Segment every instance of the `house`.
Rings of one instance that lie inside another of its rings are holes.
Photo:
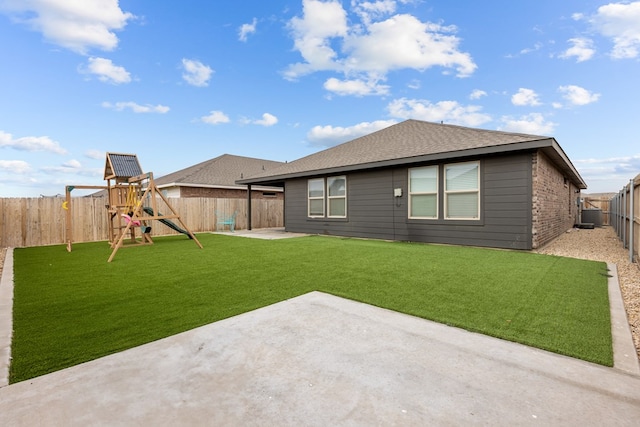
[[[197,164],[155,179],[156,186],[167,197],[177,197],[248,198],[247,186],[236,184],[237,180],[260,173],[267,173],[285,164],[281,162],[226,154]],[[283,199],[283,190],[281,186],[259,186],[253,188],[252,198],[268,198]]]
[[[285,227],[286,231],[356,237],[519,249],[527,250],[542,246],[570,228],[579,220],[578,203],[581,189],[586,189],[585,182],[555,139],[550,137],[478,129],[413,120],[408,120],[376,132],[237,181],[251,190],[255,186],[281,186],[285,191]]]

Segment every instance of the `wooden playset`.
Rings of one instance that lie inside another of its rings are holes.
[[[137,158],[136,154],[107,153],[105,167],[104,178],[107,182],[107,186],[66,186],[66,199],[62,206],[66,211],[66,222],[67,250],[71,252],[72,244],[72,237],[71,192],[75,189],[106,189],[108,202],[105,206],[108,214],[109,236],[109,243],[113,250],[107,262],[111,262],[119,249],[125,245],[125,238],[130,237],[126,245],[149,245],[154,243],[151,237],[152,226],[151,221],[158,221],[172,229],[186,235],[202,248],[196,237],[188,228],[163,194],[155,185],[152,172],[143,173]],[[180,226],[176,225],[172,220],[178,221]],[[159,209],[165,210],[165,214],[161,213]]]

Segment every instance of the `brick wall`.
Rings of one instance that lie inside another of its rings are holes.
[[[180,197],[188,198],[197,197],[222,198],[238,198],[247,199],[247,191],[239,189],[205,188],[195,187],[180,187]],[[273,192],[257,190],[252,190],[252,199],[268,199],[283,200],[284,196],[283,192]]]
[[[578,206],[577,208],[578,189],[561,171],[557,169],[547,156],[539,151],[532,154],[533,191],[532,210],[532,245],[534,249],[542,246],[573,227],[577,220]]]

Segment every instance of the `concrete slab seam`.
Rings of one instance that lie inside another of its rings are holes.
[[[11,349],[13,330],[12,318],[14,277],[13,276],[13,248],[7,248],[2,273],[0,280],[0,388],[9,385],[9,373],[11,358]]]
[[[611,319],[611,325],[614,365],[614,368],[640,376],[640,364],[630,328],[619,283],[616,263],[607,263],[607,267],[609,272],[608,283],[608,290]]]

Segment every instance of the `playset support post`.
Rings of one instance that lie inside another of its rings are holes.
[[[154,182],[152,173],[142,173],[136,154],[107,153],[104,178],[107,182],[107,186],[67,186],[63,207],[66,211],[65,225],[66,231],[67,250],[71,252],[73,239],[72,232],[72,203],[71,192],[75,189],[99,189],[106,190],[108,203],[105,205],[109,219],[109,240],[110,246],[113,250],[107,261],[111,262],[120,248],[124,246],[125,237],[130,236],[132,245],[152,245],[150,221],[158,221],[179,232],[186,235],[202,248],[201,244],[196,237],[189,229],[167,199],[157,188]],[[163,203],[163,210],[168,209],[172,214],[162,214],[158,209],[158,197]],[[136,237],[136,228],[140,229],[141,233],[140,241]],[[178,221],[180,226],[176,225],[172,220]]]

